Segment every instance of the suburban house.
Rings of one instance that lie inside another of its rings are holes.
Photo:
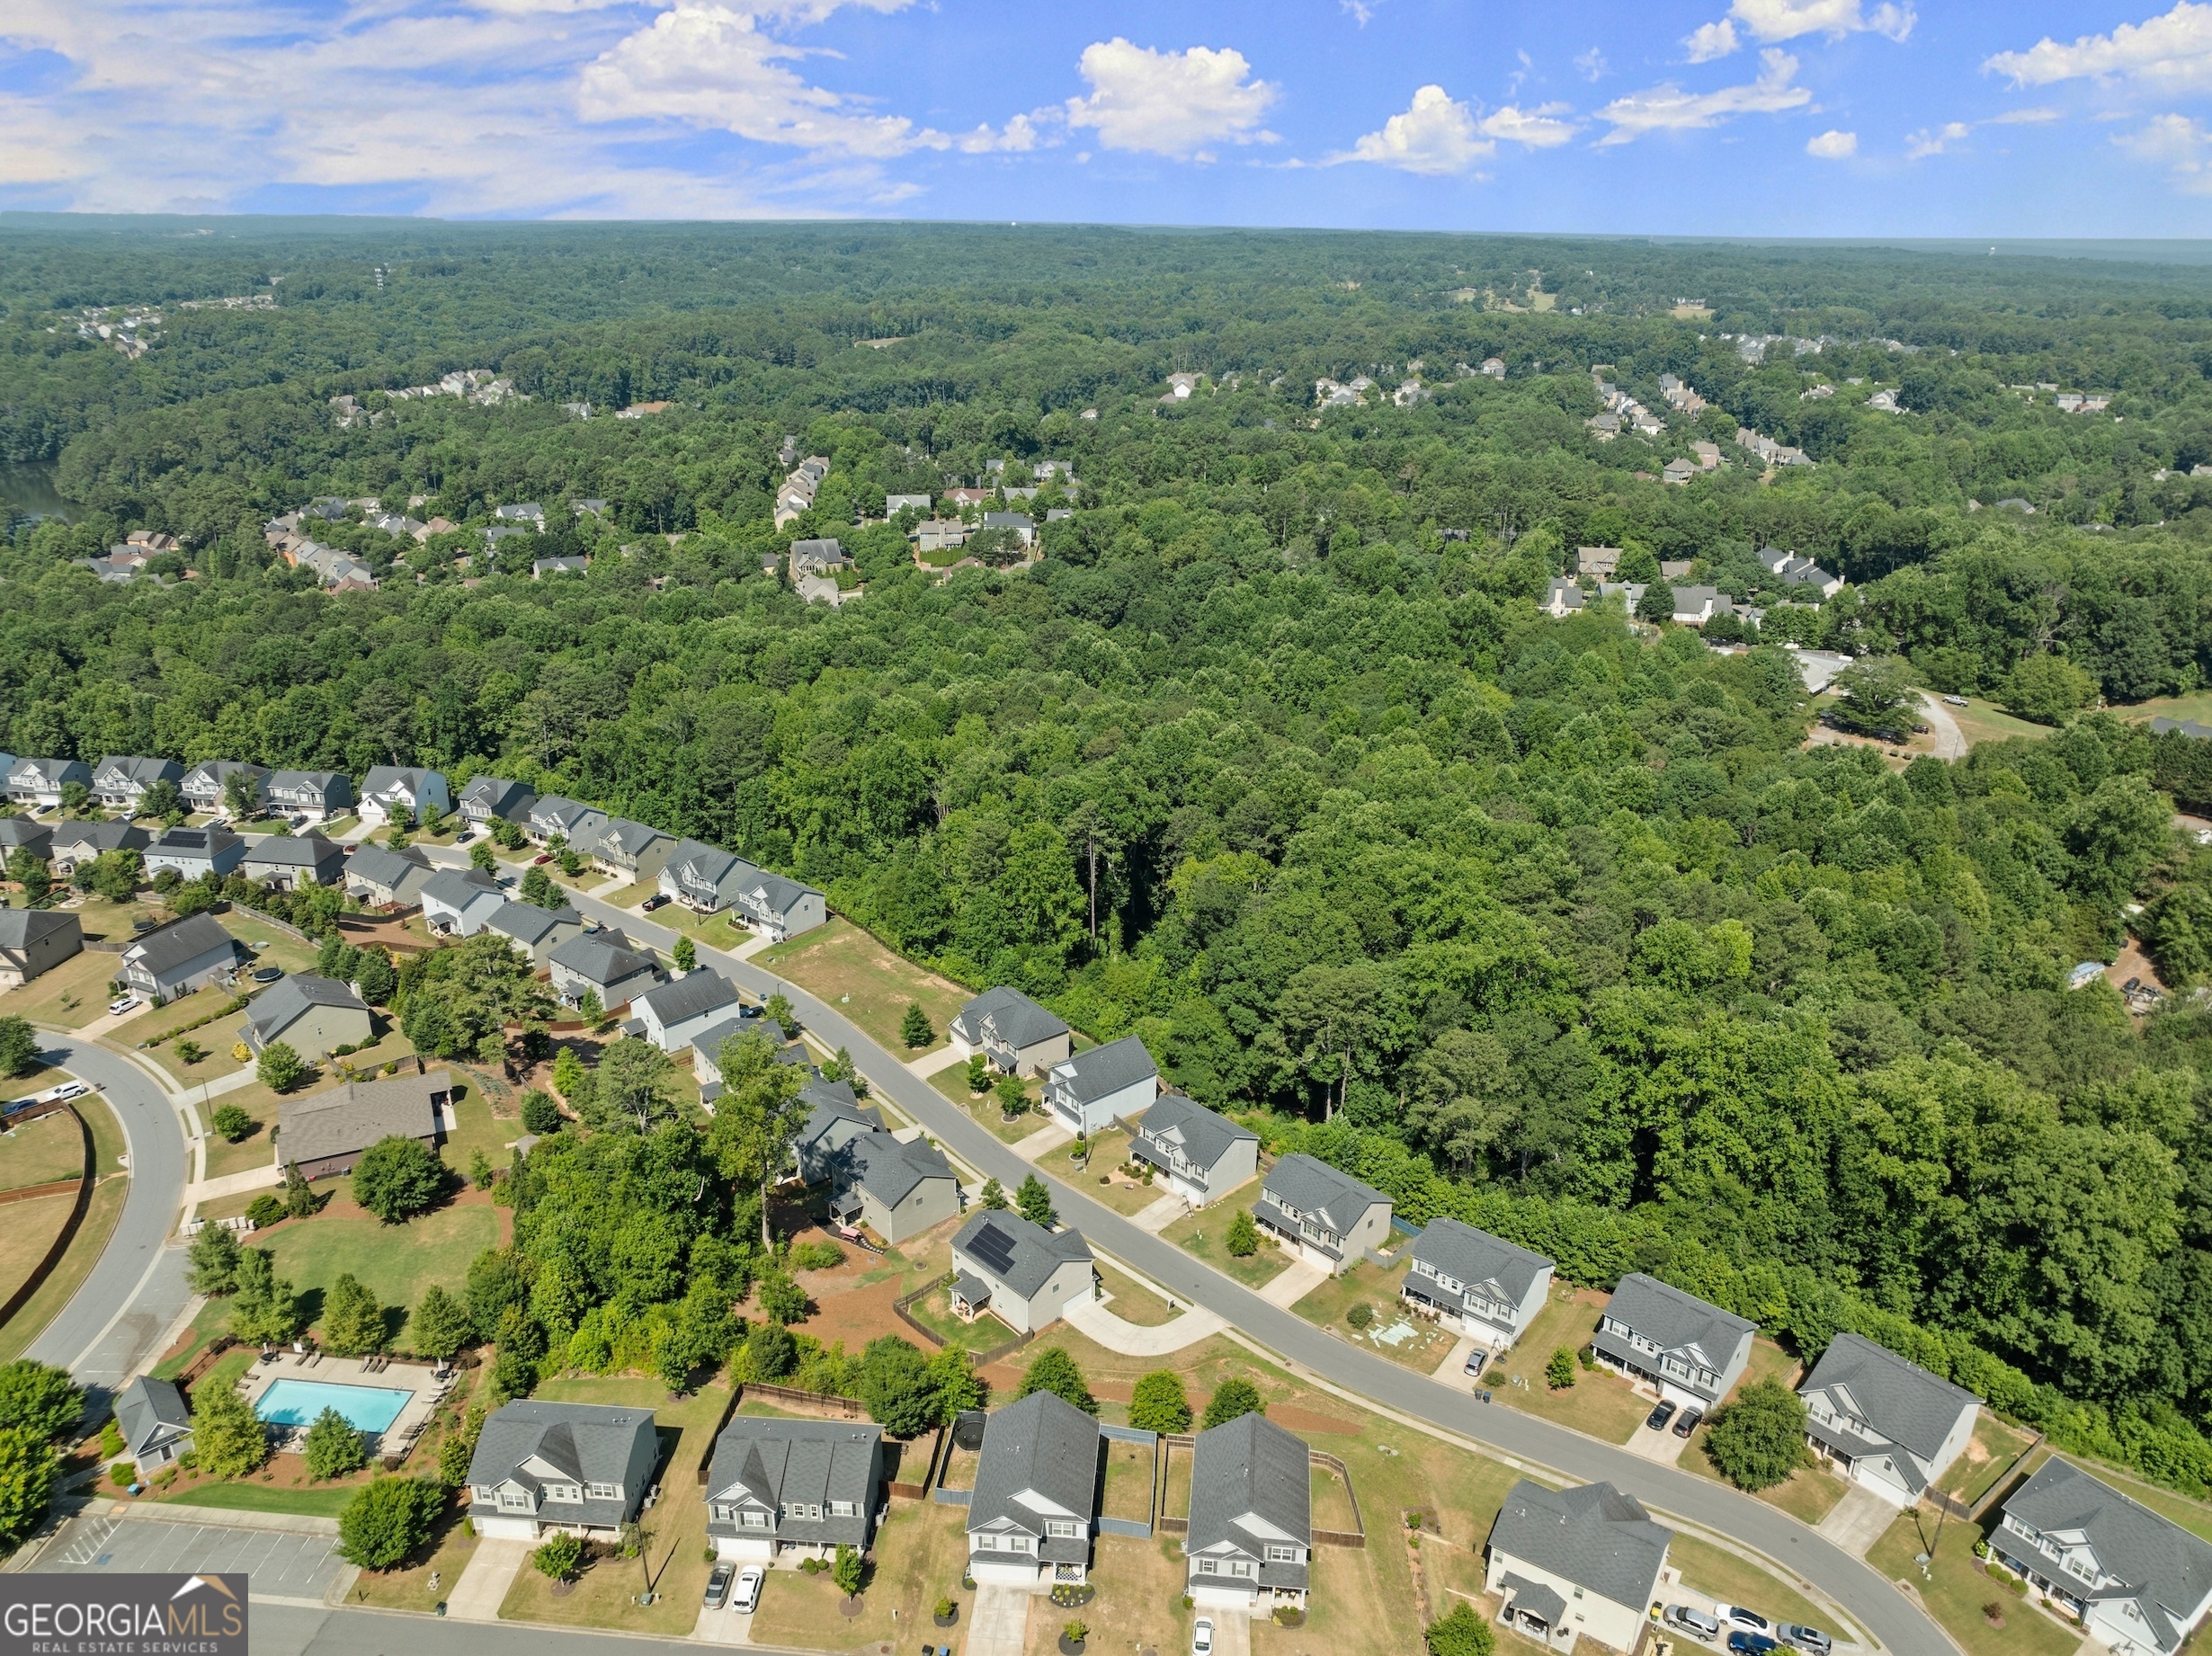
[[[555,555],[534,559],[531,565],[531,574],[534,580],[542,579],[549,575],[587,573],[590,563],[588,556],[578,555]]]
[[[1729,596],[1712,585],[1685,585],[1673,586],[1673,619],[1679,625],[1701,626],[1717,616],[1735,613],[1735,605]]]
[[[635,880],[656,879],[677,841],[656,828],[628,819],[610,817],[597,825],[593,832],[571,837],[572,847],[590,859],[600,870],[610,875],[627,875]]]
[[[375,827],[394,820],[422,822],[450,813],[451,803],[445,776],[437,770],[380,765],[368,770],[361,791],[359,814],[363,823]]]
[[[987,1417],[967,1520],[969,1574],[976,1582],[1031,1586],[1084,1582],[1090,1557],[1102,1439],[1097,1420],[1049,1391],[1038,1391]]]
[[[1748,1362],[1755,1325],[1648,1276],[1634,1272],[1623,1278],[1601,1318],[1592,1343],[1596,1358],[1627,1376],[1658,1387],[1662,1398],[1708,1411],[1726,1396]]]
[[[452,1085],[449,1070],[442,1069],[423,1073],[348,1082],[335,1089],[280,1101],[276,1151],[280,1166],[294,1166],[310,1181],[348,1172],[372,1144],[391,1136],[416,1139],[434,1150],[442,1133],[442,1113],[450,1101]]]
[[[1390,1233],[1390,1198],[1342,1171],[1302,1153],[1282,1157],[1269,1172],[1251,1212],[1255,1221],[1310,1262],[1325,1266],[1333,1276],[1359,1262],[1367,1251],[1381,1247]]]
[[[948,1026],[950,1044],[963,1059],[982,1051],[993,1067],[1006,1074],[1041,1073],[1070,1056],[1072,1044],[1069,1026],[1031,999],[1012,987],[998,987],[966,1003]]]
[[[506,937],[517,951],[529,957],[536,969],[548,970],[552,953],[565,943],[582,935],[582,921],[574,909],[549,910],[522,902],[508,902],[486,919],[485,929]]]
[[[20,849],[42,860],[51,859],[54,829],[26,816],[0,816],[0,863]]]
[[[795,539],[789,549],[790,572],[795,580],[802,574],[833,575],[836,570],[850,565],[852,560],[843,553],[839,540],[834,538]]]
[[[745,883],[760,872],[751,864],[734,854],[688,838],[675,845],[658,873],[658,892],[700,914],[717,913],[736,904]]]
[[[236,965],[236,943],[211,915],[202,913],[167,924],[134,939],[122,954],[120,977],[142,996],[173,1000],[231,975]]]
[[[886,496],[885,510],[887,519],[895,518],[902,511],[912,509],[926,513],[932,510],[932,497],[926,494],[892,494]]]
[[[230,776],[242,773],[248,779],[254,807],[257,810],[267,802],[267,786],[272,773],[267,768],[241,761],[209,761],[187,771],[179,787],[191,811],[205,815],[227,814],[230,808],[227,789]]]
[[[142,852],[152,842],[148,831],[120,822],[69,822],[56,824],[50,832],[49,853],[56,874],[64,875],[107,852],[122,850]]]
[[[968,533],[968,527],[957,518],[931,518],[919,521],[908,533],[915,542],[917,550],[923,554],[958,548],[964,545]]]
[[[1033,519],[1025,513],[1013,512],[986,512],[983,514],[982,527],[987,530],[1006,530],[1012,531],[1025,548],[1033,545],[1036,527]]]
[[[62,788],[73,782],[85,786],[89,796],[93,778],[90,767],[81,761],[26,757],[15,759],[6,777],[7,797],[15,804],[50,808],[61,804]]]
[[[1587,595],[1576,581],[1565,578],[1554,578],[1548,583],[1545,598],[1541,606],[1543,612],[1556,618],[1580,612],[1587,606]]]
[[[715,1025],[727,1020],[740,1001],[736,988],[713,971],[700,968],[633,998],[631,1012],[644,1026],[643,1034],[664,1053],[677,1053],[691,1046],[695,1039]]]
[[[572,844],[582,832],[595,831],[598,824],[606,820],[604,812],[561,796],[542,796],[532,802],[524,825],[527,836],[534,842],[544,845],[557,838]]]
[[[943,1153],[918,1135],[905,1141],[886,1131],[852,1135],[828,1159],[831,1215],[847,1226],[864,1225],[891,1246],[957,1215],[962,1208],[958,1178]]]
[[[134,1378],[115,1400],[114,1414],[123,1439],[124,1456],[138,1465],[143,1475],[174,1460],[193,1447],[190,1409],[183,1392],[175,1382],[142,1376]]]
[[[161,758],[111,755],[103,757],[93,770],[92,796],[103,807],[121,811],[126,817],[138,815],[145,793],[158,780],[181,786],[184,769],[175,761]]]
[[[424,921],[434,935],[473,937],[509,900],[495,877],[472,867],[465,869],[441,869],[420,888]]]
[[[1500,1349],[1517,1340],[1546,1304],[1555,1269],[1553,1260],[1449,1217],[1432,1220],[1412,1242],[1409,1270],[1402,1284],[1402,1295],[1416,1310],[1436,1317],[1449,1327]]]
[[[143,854],[145,867],[149,877],[169,868],[184,879],[192,880],[210,874],[222,878],[237,870],[245,859],[245,841],[223,829],[178,827],[165,830],[149,842]]]
[[[339,773],[286,770],[276,771],[267,779],[265,796],[269,807],[278,814],[311,822],[330,821],[351,814],[355,802],[351,779]]]
[[[84,939],[76,913],[10,907],[0,911],[0,988],[20,987],[82,951]]]
[[[951,1251],[955,1281],[951,1289],[952,1309],[968,1320],[987,1310],[1018,1333],[1033,1332],[1059,1319],[1067,1302],[1093,1297],[1095,1292],[1093,1257],[1086,1240],[1075,1229],[1050,1232],[1012,1211],[986,1209],[973,1215],[952,1240]]]
[[[272,890],[291,891],[310,881],[319,886],[334,886],[343,883],[347,867],[344,849],[317,833],[295,837],[288,834],[262,836],[247,841],[240,868],[245,877]]]
[[[658,971],[653,959],[633,948],[620,930],[608,928],[582,933],[553,948],[547,960],[554,991],[566,1006],[578,1006],[586,990],[597,995],[602,1011],[608,1013],[656,984]]]
[[[813,1557],[832,1558],[841,1545],[866,1554],[882,1501],[879,1491],[883,1480],[882,1428],[870,1423],[735,1416],[717,1437],[707,1481],[708,1536],[718,1559],[772,1563],[785,1550]]]
[[[804,1068],[818,1078],[818,1073],[800,1043],[783,1044],[783,1032],[774,1025],[761,1021],[757,1011],[740,1005],[731,1010],[734,1015],[724,1017],[693,1038],[691,1047],[693,1072],[700,1085],[700,1100],[712,1114],[712,1107],[725,1089],[718,1059],[723,1046],[732,1037],[754,1035],[778,1046],[777,1062]]]
[[[342,1046],[356,1048],[370,1043],[373,1036],[370,1010],[351,985],[313,974],[297,974],[283,978],[252,1002],[244,1027],[247,1042],[257,1054],[279,1040],[311,1062],[323,1060]]]
[[[2088,1636],[2118,1656],[2172,1656],[2198,1628],[2212,1604],[2212,1544],[2135,1501],[2065,1460],[2054,1456],[2003,1503],[2002,1522],[1987,1537],[1993,1557],[2084,1621]]]
[[[1771,546],[1758,549],[1758,561],[1787,588],[1809,589],[1815,597],[1825,599],[1839,591],[1843,583],[1842,578],[1822,569],[1812,560]]]
[[[1509,1627],[1564,1652],[1583,1636],[1619,1652],[1634,1651],[1642,1636],[1674,1533],[1655,1523],[1640,1502],[1605,1482],[1558,1491],[1522,1479],[1509,1491],[1486,1543],[1486,1589],[1504,1599],[1500,1619]]]
[[[793,1164],[799,1180],[811,1186],[832,1179],[843,1146],[862,1135],[884,1130],[880,1112],[861,1106],[850,1085],[843,1082],[814,1081],[802,1089],[798,1098],[809,1106],[809,1115],[796,1135],[792,1146]]]
[[[1576,575],[1607,581],[1616,578],[1623,550],[1618,548],[1584,546],[1577,548]]]
[[[1966,1447],[1978,1416],[1979,1398],[1857,1334],[1837,1334],[1798,1391],[1807,1407],[1807,1437],[1815,1451],[1833,1462],[1844,1475],[1901,1507],[1912,1506]]]
[[[748,928],[777,942],[824,925],[827,917],[824,893],[767,871],[754,870],[739,886],[736,907],[738,916]]]
[[[1255,1133],[1180,1094],[1170,1091],[1153,1101],[1135,1125],[1128,1149],[1133,1159],[1155,1168],[1165,1179],[1169,1189],[1193,1206],[1203,1206],[1247,1182],[1255,1174],[1259,1140]]]
[[[1305,1441],[1255,1411],[1197,1434],[1192,1453],[1189,1526],[1183,1544],[1188,1566],[1186,1590],[1197,1606],[1266,1613],[1279,1607],[1303,1608],[1307,1602],[1312,1540],[1310,1454]]]
[[[1122,1118],[1142,1113],[1159,1094],[1158,1068],[1139,1037],[1130,1036],[1066,1058],[1048,1070],[1043,1085],[1043,1100],[1058,1123],[1086,1137]]]
[[[526,823],[536,797],[533,791],[519,782],[490,776],[478,776],[465,786],[458,804],[459,812],[467,821],[481,829],[500,819],[521,824]]]
[[[469,1515],[478,1536],[533,1541],[555,1531],[586,1538],[613,1540],[636,1518],[653,1482],[660,1449],[653,1413],[646,1409],[524,1399],[505,1403],[484,1420],[468,1468]]]
[[[420,902],[424,890],[437,872],[421,850],[411,847],[400,852],[362,843],[352,850],[345,867],[345,883],[349,894],[358,895],[366,904],[378,907],[413,907]]]

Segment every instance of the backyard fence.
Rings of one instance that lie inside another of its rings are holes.
[[[940,1285],[932,1281],[895,1300],[893,1305],[894,1313],[911,1330],[934,1348],[944,1348],[949,1342],[943,1336],[912,1315],[908,1308],[925,1297]],[[972,1354],[972,1367],[979,1370],[1018,1351],[1035,1338],[1035,1331],[1019,1334],[997,1346]]]
[[[1316,1528],[1310,1532],[1313,1545],[1364,1549],[1368,1541],[1353,1482],[1345,1462],[1331,1453],[1308,1448],[1309,1465],[1333,1472],[1342,1482],[1356,1527],[1352,1531]],[[1190,1529],[1187,1518],[1170,1517],[1164,1512],[1155,1519],[1155,1527],[1162,1534],[1184,1536]],[[1189,1434],[1163,1434],[1161,1442],[1164,1452],[1180,1449],[1190,1452],[1195,1449],[1195,1438]],[[1164,1500],[1166,1479],[1160,1480],[1161,1496]]]
[[[736,1385],[713,1432],[709,1437],[696,1467],[696,1482],[703,1487],[709,1483],[716,1442],[748,1392],[763,1401],[787,1407],[808,1409],[831,1419],[866,1420],[866,1411],[858,1400],[762,1382],[749,1382]]]

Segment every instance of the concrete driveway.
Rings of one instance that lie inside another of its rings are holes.
[[[1864,1486],[1855,1483],[1817,1527],[1820,1534],[1851,1554],[1862,1558],[1897,1519],[1901,1509]]]
[[[448,1598],[448,1616],[462,1620],[495,1621],[505,1596],[533,1550],[532,1544],[524,1540],[487,1538],[481,1540]]]
[[[968,1656],[1024,1656],[1029,1613],[1036,1597],[1019,1589],[999,1583],[978,1583],[971,1607],[967,1642]]]
[[[1329,1272],[1323,1268],[1300,1260],[1293,1261],[1288,1268],[1256,1291],[1258,1297],[1270,1304],[1287,1310],[1328,1279]]]
[[[1226,1327],[1226,1319],[1201,1307],[1191,1307],[1162,1325],[1138,1325],[1119,1317],[1106,1305],[1086,1297],[1072,1300],[1062,1310],[1067,1323],[1110,1349],[1124,1355],[1145,1357],[1167,1355],[1205,1339]]]

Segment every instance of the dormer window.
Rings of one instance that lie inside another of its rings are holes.
[[[1048,1519],[1047,1523],[1047,1533],[1048,1536],[1058,1538],[1075,1538],[1083,1536],[1084,1527],[1072,1520],[1057,1519]]]
[[[593,1500],[615,1500],[620,1498],[620,1486],[612,1483],[594,1482],[588,1485],[588,1496]]]

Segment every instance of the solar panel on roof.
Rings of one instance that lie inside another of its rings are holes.
[[[970,1241],[968,1251],[994,1271],[1003,1275],[1011,1269],[1015,1243],[1012,1238],[995,1225],[987,1224]]]

